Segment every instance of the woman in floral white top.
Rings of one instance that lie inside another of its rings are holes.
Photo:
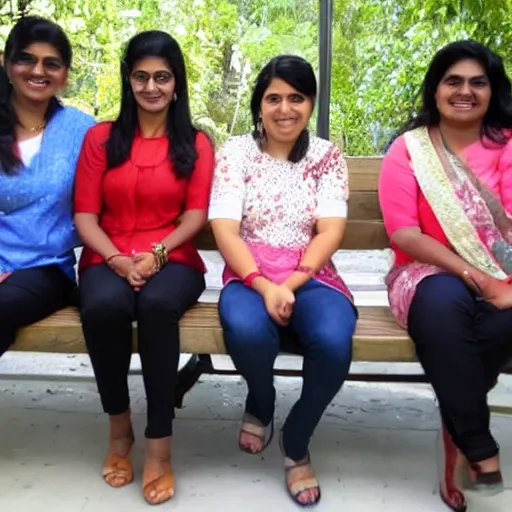
[[[303,391],[282,428],[280,443],[285,458],[286,486],[293,500],[303,506],[315,504],[320,498],[319,484],[311,468],[308,447],[310,439],[325,409],[341,387],[348,373],[352,355],[352,338],[357,316],[350,293],[330,260],[342,241],[346,223],[348,191],[348,179],[346,165],[341,151],[333,143],[309,135],[307,128],[314,106],[316,91],[316,80],[311,66],[301,58],[293,56],[279,56],[270,61],[258,76],[250,103],[255,129],[252,134],[230,138],[218,154],[209,214],[217,244],[227,264],[223,275],[225,284],[219,303],[219,311],[227,347],[236,367],[247,381],[249,390],[239,438],[240,449],[253,454],[261,453],[272,439],[275,392],[273,384],[273,365],[279,351],[282,335],[291,332],[304,353]]]

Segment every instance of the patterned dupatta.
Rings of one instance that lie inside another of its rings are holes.
[[[503,279],[512,272],[512,220],[508,216],[499,199],[466,165],[463,161],[451,152],[442,139],[439,130],[422,127],[403,134],[416,178],[423,193],[454,250],[469,264],[498,279]],[[398,323],[406,328],[408,312],[416,287],[424,277],[444,271],[438,267],[417,262],[412,262],[404,265],[393,267],[387,277],[390,307]]]

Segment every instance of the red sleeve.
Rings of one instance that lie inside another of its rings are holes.
[[[110,123],[102,123],[93,127],[88,131],[84,140],[78,161],[75,180],[75,186],[74,205],[75,213],[91,213],[100,215],[102,207],[102,182],[103,174],[106,169],[106,154],[104,144],[107,139],[111,127]]]
[[[383,160],[379,180],[378,190],[379,200],[385,226],[388,236],[400,229],[410,227],[419,227],[418,204],[418,197],[419,187],[411,165],[404,137],[402,136],[394,141]]]
[[[208,208],[213,176],[214,162],[214,152],[212,144],[206,134],[199,132],[196,137],[196,148],[198,153],[198,157],[195,168],[188,184],[185,203],[185,210],[197,209],[204,210]]]

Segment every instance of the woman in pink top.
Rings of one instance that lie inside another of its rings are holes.
[[[498,446],[489,429],[490,416],[487,397],[505,363],[512,355],[512,286],[507,278],[512,272],[512,173],[512,108],[511,85],[499,56],[475,41],[460,41],[447,46],[437,53],[428,70],[423,84],[421,109],[400,137],[394,141],[384,159],[379,184],[379,196],[385,224],[396,258],[395,264],[388,276],[389,299],[392,311],[398,323],[407,329],[415,344],[418,357],[438,397],[443,424],[445,464],[441,482],[441,498],[454,511],[465,511],[467,507],[458,477],[461,470],[468,470],[473,488],[493,493],[503,489]]]
[[[311,66],[300,57],[280,56],[271,60],[258,76],[251,100],[252,115],[255,129],[253,133],[231,138],[218,153],[210,205],[210,218],[217,244],[227,264],[224,274],[224,286],[219,303],[219,312],[227,348],[237,368],[247,381],[249,391],[238,444],[242,450],[254,454],[261,453],[272,439],[275,396],[273,368],[283,336],[292,335],[304,354],[302,394],[283,425],[280,442],[285,461],[287,489],[295,503],[304,506],[314,505],[320,500],[320,489],[310,464],[308,445],[315,428],[325,409],[343,384],[350,367],[353,334],[357,315],[349,292],[330,259],[342,241],[346,221],[348,190],[348,176],[344,158],[339,148],[329,141],[310,136],[307,126],[313,110],[316,93],[316,80]]]

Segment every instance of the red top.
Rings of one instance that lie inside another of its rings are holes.
[[[76,213],[91,213],[99,216],[99,224],[120,252],[131,253],[151,251],[152,244],[160,242],[176,228],[176,219],[185,211],[195,209],[207,211],[214,166],[214,151],[209,139],[204,133],[198,132],[195,144],[198,154],[195,168],[190,178],[178,179],[168,158],[168,137],[144,138],[138,134],[134,139],[130,158],[123,164],[106,172],[106,153],[104,145],[110,133],[112,123],[100,123],[90,129],[85,138],[77,166],[74,204]],[[191,239],[169,252],[169,260],[182,263],[205,272],[206,268]],[[85,246],[80,261],[79,270],[104,262],[104,258]]]

